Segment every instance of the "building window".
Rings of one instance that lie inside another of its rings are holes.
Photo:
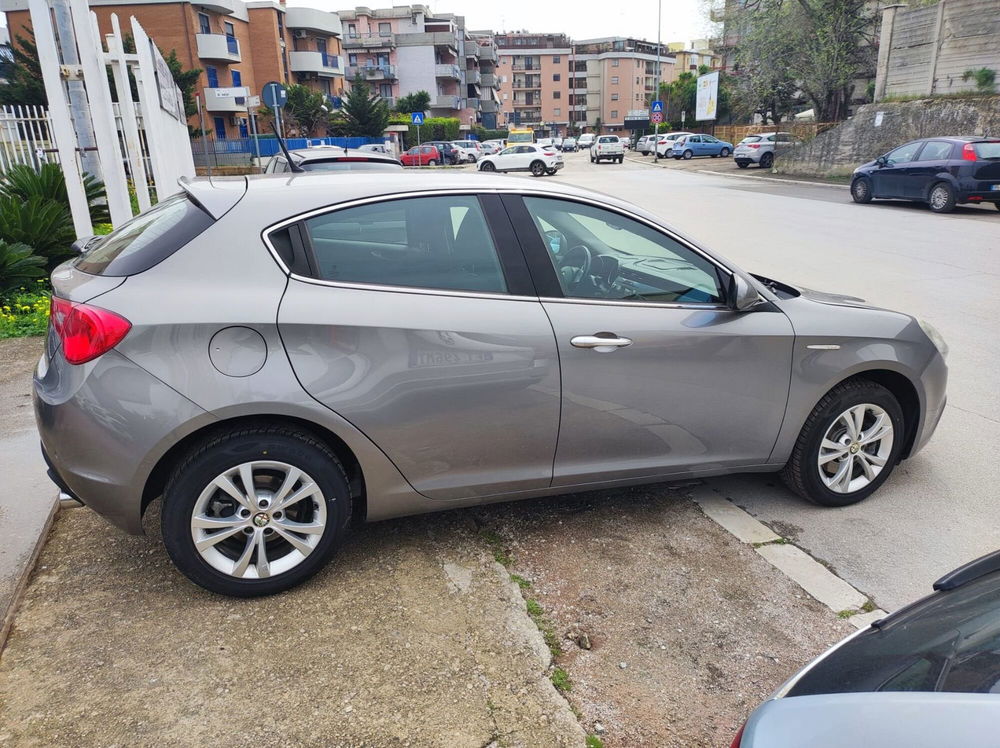
[[[390,36],[392,32],[391,23],[385,22],[379,22],[379,37],[385,37]]]
[[[348,36],[351,38],[357,38],[358,35],[357,32],[356,24],[348,24]]]
[[[611,110],[611,117],[612,119],[616,119],[618,116],[618,110]]]
[[[619,99],[619,94],[617,93],[612,93],[611,96],[611,100],[614,101],[618,101]]]
[[[553,92],[553,98],[556,99],[560,99],[561,97],[561,93],[560,91],[557,91]]]
[[[619,81],[619,76],[612,76],[611,81],[612,84],[615,85],[619,84],[620,80]]]
[[[205,34],[211,33],[210,20],[209,16],[207,14],[199,12],[198,17],[200,33]]]
[[[556,108],[553,110],[554,116],[561,116],[561,108]]]
[[[226,36],[231,38],[235,38],[235,32],[233,23],[229,22],[224,22],[223,27],[224,25],[224,32]]]
[[[637,76],[636,79],[636,85],[640,85],[641,82],[640,77]]]
[[[240,71],[235,69],[231,69],[232,83],[233,87],[238,87],[242,86],[242,80]]]
[[[392,98],[392,84],[388,83],[381,83],[379,87],[379,93],[380,97],[385,98]]]
[[[619,67],[620,60],[618,58],[614,58],[613,60],[612,58],[612,67]]]
[[[216,67],[207,65],[205,69],[209,88],[218,88],[219,86],[218,72]]]
[[[358,65],[358,55],[355,53],[348,53],[348,61],[349,65],[354,66]]]
[[[284,28],[283,11],[279,11],[277,14],[277,25],[279,36],[284,36]]]
[[[552,59],[553,64],[554,63],[560,63],[561,61],[561,56],[559,55],[554,55]]]
[[[557,73],[553,73],[553,81],[560,81],[561,79],[561,74]]]

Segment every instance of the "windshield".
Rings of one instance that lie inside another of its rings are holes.
[[[320,171],[324,172],[337,171],[381,171],[398,170],[402,168],[400,164],[391,161],[360,159],[352,160],[341,160],[328,161],[311,161],[299,164],[304,171]]]

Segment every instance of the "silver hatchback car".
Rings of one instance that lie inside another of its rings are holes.
[[[747,273],[633,205],[602,194],[500,176],[356,173],[197,180],[54,270],[51,328],[34,380],[34,402],[43,449],[57,485],[128,532],[140,533],[145,508],[162,497],[162,534],[171,559],[194,582],[223,594],[250,596],[282,591],[316,572],[342,542],[351,523],[514,499],[726,473],[780,471],[795,492],[821,505],[842,506],[866,498],[929,439],[945,406],[945,345],[933,329],[907,315],[866,306],[860,299],[814,292]]]

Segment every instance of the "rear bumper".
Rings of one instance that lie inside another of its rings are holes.
[[[734,160],[738,163],[758,163],[760,158],[760,154],[754,154],[754,155],[739,153],[741,154],[734,154]]]
[[[114,350],[82,366],[69,365],[58,350],[50,361],[41,360],[34,376],[33,401],[43,454],[50,467],[50,476],[61,489],[96,511],[117,526],[133,534],[141,533],[142,496],[146,481],[156,463],[184,432],[216,419]]]

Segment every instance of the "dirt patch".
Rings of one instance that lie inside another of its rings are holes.
[[[30,392],[32,371],[44,348],[44,337],[0,339],[0,423],[4,424],[3,429],[4,433],[9,433],[33,423]]]
[[[0,663],[0,745],[218,745],[236,741],[250,745],[377,746],[580,745],[585,737],[568,707],[547,679],[547,654],[518,593],[460,513],[373,525],[354,534],[344,552],[312,582],[283,595],[251,601],[222,598],[194,587],[173,570],[157,538],[126,537],[85,508],[61,513],[36,569]]]
[[[478,516],[484,530],[500,536],[513,561],[509,569],[532,584],[524,593],[537,601],[561,638],[565,653],[556,660],[574,683],[567,697],[582,715],[585,730],[601,733],[606,746],[726,746],[754,707],[799,667],[853,629],[712,522],[681,494],[662,488],[639,488],[484,509]]]

